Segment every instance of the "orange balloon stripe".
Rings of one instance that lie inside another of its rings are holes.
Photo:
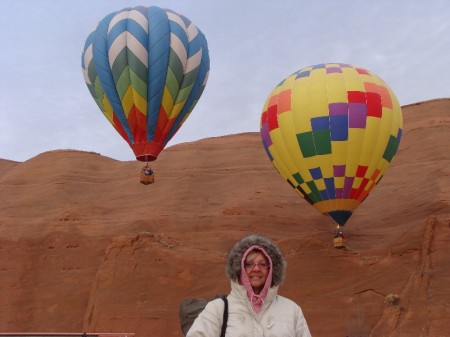
[[[279,114],[284,113],[282,112],[290,111],[291,109],[291,90],[287,90],[283,91],[278,95],[277,112]]]
[[[370,179],[376,182],[377,180],[378,175],[380,174],[380,170],[379,169],[375,169],[374,173],[373,174]]]
[[[379,92],[381,96],[381,98],[382,106],[391,109],[393,108],[393,104],[392,101],[391,96],[387,88],[383,86],[379,86]]]
[[[154,141],[158,142],[163,140],[165,135],[164,132],[168,119],[167,115],[164,109],[163,104],[162,106],[161,104],[155,131],[154,136]]]
[[[135,140],[135,142],[144,142],[148,139],[146,139],[147,129],[147,116],[140,112],[138,108],[134,105],[133,105],[129,113],[127,120],[131,130],[132,130]]]

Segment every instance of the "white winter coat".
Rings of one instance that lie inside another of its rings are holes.
[[[232,292],[228,296],[229,310],[228,322],[226,332],[226,337],[311,337],[311,335],[301,309],[296,303],[284,297],[277,295],[278,286],[271,287],[269,289],[262,308],[258,316],[253,310],[247,296],[245,287],[233,281],[231,283]],[[186,337],[219,337],[223,318],[224,304],[223,300],[219,298],[208,303],[206,307],[197,318],[188,333]]]

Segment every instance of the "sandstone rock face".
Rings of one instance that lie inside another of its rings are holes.
[[[138,179],[142,163],[118,161],[93,153],[70,150],[60,150],[43,153],[22,163],[0,159],[0,331],[89,332],[135,332],[136,336],[167,337],[182,336],[178,321],[178,304],[185,297],[210,297],[230,291],[224,268],[227,253],[235,241],[252,232],[267,236],[278,244],[288,262],[287,277],[279,292],[301,305],[314,337],[346,336],[435,337],[450,335],[450,205],[450,99],[441,99],[404,106],[404,134],[399,151],[387,173],[346,225],[347,250],[334,249],[332,242],[334,224],[304,201],[281,179],[264,153],[258,133],[237,134],[177,145],[166,149],[152,166],[156,177],[155,184],[143,186]]]

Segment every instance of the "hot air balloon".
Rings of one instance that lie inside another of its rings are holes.
[[[168,9],[164,9],[154,6],[148,7],[140,6],[133,8],[126,8],[110,14],[103,18],[87,38],[82,55],[82,68],[85,81],[90,92],[103,114],[133,150],[137,160],[147,162],[155,160],[189,115],[198,101],[206,85],[209,72],[209,52],[204,34],[187,18]]]
[[[402,134],[402,112],[395,94],[382,79],[368,70],[352,65],[336,63],[327,63],[303,68],[284,79],[270,94],[265,103],[261,117],[260,132],[263,145],[269,158],[282,177],[308,202],[320,212],[331,217],[340,226],[344,226],[354,211],[365,199],[380,180],[388,168],[398,148]]]

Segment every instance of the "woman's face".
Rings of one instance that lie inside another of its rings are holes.
[[[265,284],[267,277],[269,273],[269,264],[266,258],[262,253],[257,251],[252,251],[246,258],[244,263],[245,271],[249,279],[251,285],[255,294],[259,294],[263,288]]]

